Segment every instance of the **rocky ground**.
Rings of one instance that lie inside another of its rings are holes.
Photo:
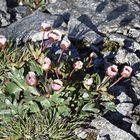
[[[103,45],[103,41],[107,38],[111,41],[115,41],[118,42],[120,47],[114,51],[104,52],[102,54],[102,59],[97,58],[94,63],[97,65],[97,62],[103,62],[107,63],[114,62],[119,65],[128,64],[133,68],[133,73],[131,78],[119,83],[113,87],[110,91],[116,98],[117,112],[113,113],[108,113],[102,117],[92,120],[89,125],[97,129],[98,131],[97,140],[136,140],[140,139],[140,1],[138,0],[71,0],[58,0],[55,2],[46,4],[46,11],[42,12],[38,10],[32,12],[30,8],[26,5],[20,6],[17,4],[15,0],[0,0],[0,34],[5,36],[10,39],[14,40],[18,44],[25,42],[30,39],[36,42],[37,41],[41,40],[40,33],[40,26],[43,21],[49,21],[53,24],[53,28],[57,28],[68,34],[71,40],[86,40],[88,49],[97,53],[100,53],[100,49]],[[77,136],[84,138],[86,130],[82,130]]]

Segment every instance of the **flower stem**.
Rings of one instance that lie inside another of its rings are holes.
[[[10,63],[10,61],[9,57],[6,53],[6,52],[5,48],[2,48],[2,51],[6,59],[7,63]]]
[[[70,73],[68,79],[71,77],[75,70],[74,68]]]
[[[43,49],[45,45],[44,42],[45,30],[43,33],[42,39],[42,43],[41,44]]]
[[[96,90],[99,90],[101,88],[109,81],[111,77],[109,76],[105,76],[100,85],[98,85]]]
[[[64,52],[64,49],[62,49],[62,50],[57,61],[58,65]]]
[[[47,93],[47,97],[51,96],[50,95],[50,90],[47,82],[48,78],[48,71],[46,71],[45,76],[45,85],[46,83],[45,89]]]
[[[52,42],[50,39],[45,46],[45,43],[44,46],[42,49],[42,51],[46,51],[45,50]]]
[[[121,77],[120,77],[112,84],[111,84],[109,88],[110,88],[120,81],[123,77],[122,75]]]
[[[56,69],[56,75],[57,79],[59,79],[59,75],[58,66]]]
[[[89,62],[86,67],[89,68],[90,67],[92,62],[92,58],[90,58]]]
[[[46,71],[45,74],[45,84],[47,82],[48,78],[48,71]]]

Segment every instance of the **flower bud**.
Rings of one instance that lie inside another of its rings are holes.
[[[1,35],[0,36],[0,48],[6,47],[5,46],[7,40],[5,36]]]
[[[89,57],[92,58],[96,58],[97,57],[96,53],[92,52]]]
[[[51,28],[51,24],[48,22],[42,22],[41,25],[42,30],[45,31],[49,31]]]
[[[48,34],[48,38],[52,40],[53,41],[57,41],[61,40],[62,34],[59,30],[53,30]]]
[[[110,66],[107,68],[106,75],[112,78],[116,76],[118,73],[118,69],[116,65],[111,65],[113,66]]]
[[[83,83],[85,88],[89,90],[91,86],[93,83],[93,78],[89,78],[91,79],[86,79]]]
[[[33,72],[28,72],[28,74],[26,76],[26,83],[30,86],[36,86],[38,81],[35,73]]]
[[[58,91],[62,88],[63,84],[63,83],[60,79],[57,79],[53,80],[53,81],[51,85],[52,90],[54,91]]]
[[[66,37],[64,37],[60,44],[60,48],[63,50],[67,50],[71,44],[70,40]]]
[[[43,61],[42,68],[44,71],[48,71],[50,69],[51,65],[51,60],[47,57],[45,57]]]
[[[73,65],[73,66],[75,70],[78,70],[82,69],[83,65],[83,62],[81,61],[76,61]]]
[[[124,66],[123,70],[122,71],[121,76],[125,78],[129,78],[130,77],[132,72],[132,68],[129,66]]]

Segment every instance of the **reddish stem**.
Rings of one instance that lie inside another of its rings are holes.
[[[56,69],[56,75],[57,79],[59,79],[59,75],[58,66]]]
[[[42,51],[44,51],[48,46],[49,45],[53,42],[50,40],[49,40],[45,46],[44,44],[44,48],[43,46]]]
[[[62,49],[62,50],[57,61],[58,65],[64,52],[64,49]]]
[[[47,82],[48,78],[48,71],[46,71],[45,76],[45,85],[46,83],[45,89],[48,95],[47,96],[51,95],[50,94],[50,90]]]
[[[109,88],[110,88],[120,81],[123,77],[122,75],[121,77],[120,77],[112,84],[111,84]]]
[[[74,68],[70,73],[68,79],[71,77],[75,70]]]
[[[48,75],[48,71],[46,71],[45,76],[45,83],[47,83]]]
[[[43,33],[42,39],[42,43],[40,44],[42,44],[42,48],[46,47],[45,46],[44,42],[45,30]]]
[[[8,55],[7,56],[5,48],[2,48],[2,51],[6,59],[7,63],[10,63],[10,59]]]

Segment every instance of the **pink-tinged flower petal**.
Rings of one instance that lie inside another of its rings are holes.
[[[124,66],[123,70],[122,71],[121,76],[125,78],[129,78],[130,77],[132,72],[132,68],[129,66]]]
[[[28,74],[26,76],[26,83],[30,86],[36,86],[38,81],[35,73],[33,72],[28,72]]]
[[[1,35],[0,36],[0,48],[3,48],[5,45],[7,40],[5,36]]]
[[[56,79],[52,82],[51,87],[53,91],[58,91],[62,88],[63,84],[63,82],[61,80],[57,79]]]
[[[41,26],[44,31],[49,31],[51,28],[51,24],[48,22],[43,22],[42,21]]]
[[[51,60],[47,57],[45,57],[43,61],[42,68],[44,71],[48,71],[50,69],[51,65]]]
[[[60,41],[62,36],[62,33],[58,30],[53,30],[48,34],[48,38],[52,40],[53,41]]]
[[[83,62],[81,61],[76,61],[73,65],[73,66],[75,70],[78,70],[82,69],[83,65]]]
[[[60,48],[63,50],[67,50],[70,46],[71,44],[70,40],[66,37],[64,37],[60,44]]]
[[[61,88],[61,86],[56,84],[52,84],[52,87],[53,91],[59,91]]]
[[[106,74],[107,75],[112,78],[116,76],[118,73],[118,69],[116,65],[112,65],[111,67],[110,65],[107,69]]]

